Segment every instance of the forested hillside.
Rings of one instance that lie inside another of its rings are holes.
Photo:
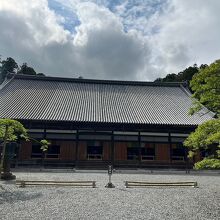
[[[178,82],[191,81],[192,77],[197,73],[198,73],[200,69],[203,69],[207,67],[208,66],[207,64],[203,64],[198,67],[197,64],[193,64],[195,65],[189,67],[182,71],[177,74],[173,73],[166,75],[166,77],[162,78],[158,78],[154,81],[157,82]]]

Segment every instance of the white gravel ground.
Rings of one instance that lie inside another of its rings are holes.
[[[118,174],[113,174],[112,181],[117,188],[112,189],[103,187],[108,183],[108,175],[105,173],[92,173],[88,171],[83,173],[77,172],[58,173],[44,172],[16,172],[17,179],[34,180],[92,180],[97,181],[97,188],[49,187],[45,186],[19,188],[12,182],[8,183],[0,181],[0,219],[8,220],[21,219],[60,219],[95,219],[93,220],[102,219],[146,219],[159,220],[172,219],[176,220],[193,219],[198,220],[202,219],[207,220],[220,220],[220,176],[214,175],[153,174]],[[163,182],[172,181],[197,181],[200,188],[171,188],[167,187],[145,188],[125,188],[124,183],[125,180],[134,180],[159,181]]]

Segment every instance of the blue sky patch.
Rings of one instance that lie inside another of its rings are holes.
[[[148,19],[156,13],[163,14],[164,10],[168,4],[168,0],[83,0],[80,2],[92,2],[96,4],[107,8],[113,13],[120,17],[122,21],[124,28],[125,33],[130,29],[135,29],[141,32],[145,35],[149,35],[157,33],[159,31],[159,27],[152,27],[152,30],[146,30],[143,21],[147,22]],[[65,29],[70,31],[71,33],[75,33],[75,27],[81,24],[74,10],[65,6],[60,2],[56,0],[48,0],[48,5],[51,10],[55,11],[55,13],[65,18],[65,22],[61,24]],[[118,10],[118,6],[122,6],[123,10]]]
[[[55,12],[56,14],[61,16],[65,19],[64,23],[61,23],[61,24],[64,28],[65,29],[71,32],[71,33],[75,33],[75,27],[79,25],[80,23],[77,16],[74,12],[74,11],[64,6],[60,3],[54,0],[48,0],[48,4],[49,8]]]

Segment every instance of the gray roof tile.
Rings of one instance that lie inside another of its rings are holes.
[[[102,81],[96,80],[72,79],[67,79],[47,77],[38,77],[16,76],[0,89],[0,118],[12,118],[17,119],[40,120],[70,121],[83,122],[96,122],[119,123],[161,124],[178,125],[197,125],[212,118],[213,114],[209,113],[202,116],[198,113],[192,116],[188,116],[189,109],[192,105],[191,99],[186,89],[179,84],[164,84],[136,82]]]

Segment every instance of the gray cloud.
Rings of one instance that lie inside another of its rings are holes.
[[[38,19],[42,19],[42,24],[45,18],[35,18],[31,21],[27,21],[25,17],[18,15],[12,11],[4,11],[0,12],[1,19],[0,24],[5,29],[0,35],[0,40],[2,43],[0,49],[3,55],[13,57],[21,63],[26,61],[40,72],[44,72],[49,75],[60,76],[75,77],[80,75],[86,78],[113,79],[137,79],[137,71],[143,69],[146,62],[145,58],[150,54],[150,50],[147,46],[146,42],[137,41],[137,34],[133,33],[125,33],[120,22],[111,12],[104,8],[100,8],[94,4],[81,4],[78,10],[81,23],[78,29],[76,36],[71,36],[71,33],[60,32],[67,35],[59,40],[48,34],[53,34],[51,28],[47,31],[48,25],[39,25]],[[53,21],[52,26],[57,29]],[[41,33],[45,31],[45,38]],[[40,8],[36,8],[35,14],[37,10],[41,10]],[[33,29],[35,31],[40,33],[33,33]],[[49,42],[48,36],[52,39]],[[28,22],[32,22],[29,27]],[[37,19],[37,23],[33,21]],[[104,20],[102,16],[106,17]]]
[[[182,1],[170,0],[168,5],[164,8],[163,13],[154,13],[150,17],[142,16],[132,23],[132,19],[125,23],[132,24],[125,33],[123,23],[123,13],[129,13],[123,10],[115,14],[101,4],[97,5],[91,2],[83,2],[76,0],[70,0],[68,3],[70,8],[77,14],[80,24],[76,28],[73,34],[63,28],[62,23],[64,18],[58,16],[52,11],[48,7],[46,0],[22,0],[18,1],[14,0],[9,1],[5,0],[1,0],[0,7],[0,24],[1,28],[0,37],[0,54],[4,56],[11,56],[16,59],[19,63],[26,62],[33,67],[39,72],[43,72],[50,76],[73,77],[82,76],[86,78],[109,79],[138,80],[153,80],[158,77],[168,73],[180,71],[196,62],[201,63],[211,62],[220,57],[220,28],[220,21],[218,13],[220,9],[220,2],[213,0],[214,4],[208,4],[205,0]],[[131,10],[134,14],[141,6]],[[126,20],[132,17],[126,16]],[[148,34],[144,35],[147,29]],[[139,27],[143,24],[143,28]]]
[[[169,1],[169,6],[163,14],[157,17],[157,24],[160,28],[159,32],[152,37],[152,44],[157,46],[154,51],[160,59],[165,73],[176,72],[183,70],[186,67],[195,63],[199,64],[206,63],[210,63],[220,58],[220,36],[220,19],[219,15],[220,5],[220,1],[216,0],[213,0],[209,2],[205,0],[187,0],[183,1],[173,0]]]

